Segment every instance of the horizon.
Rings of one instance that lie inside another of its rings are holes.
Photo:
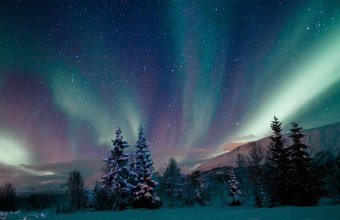
[[[192,168],[226,151],[234,149],[238,144],[260,139],[270,134],[270,124],[275,114],[283,124],[283,129],[287,131],[292,121],[296,121],[304,128],[309,129],[340,122],[340,2],[315,0],[309,1],[262,2],[230,1],[113,1],[105,0],[97,2],[89,1],[8,1],[0,2],[0,164],[11,167],[20,166],[37,168],[30,171],[21,170],[18,175],[30,172],[43,181],[48,174],[38,168],[67,161],[102,158],[109,152],[116,127],[121,127],[124,138],[129,144],[131,152],[136,142],[138,127],[143,126],[155,166],[159,168],[168,162],[169,158],[175,158],[182,167]],[[1,169],[0,178],[8,171]]]
[[[10,182],[14,184],[17,188],[17,193],[21,195],[25,194],[29,195],[34,192],[61,192],[65,191],[68,174],[73,170],[80,171],[84,178],[86,188],[90,189],[94,187],[95,183],[103,174],[103,170],[105,164],[101,158],[82,158],[73,160],[54,163],[49,163],[38,165],[30,165],[22,164],[13,166],[9,165],[0,164],[0,173],[2,174],[2,178],[0,178],[0,185]],[[190,167],[179,166],[183,174],[189,174],[197,171],[206,172],[215,168],[221,168],[221,166],[213,163],[215,159],[233,152],[240,147],[247,146],[250,142],[244,142],[246,143],[241,143],[230,151],[224,151],[217,155],[207,159],[200,164]],[[315,130],[320,130],[321,133],[324,128],[333,126],[336,124],[340,124],[340,122],[333,123],[314,128],[303,129],[304,134],[308,134]],[[307,145],[312,148],[314,153],[321,151],[320,146],[316,147],[315,145],[311,146]],[[154,167],[154,171],[159,171],[167,166],[168,160],[161,167]],[[268,139],[269,136],[267,136],[253,141],[256,142]],[[283,136],[288,136],[290,133],[283,133]],[[314,138],[312,137],[308,137],[309,140]],[[224,167],[230,165],[222,165]],[[330,150],[325,148],[324,150]],[[214,165],[211,167],[211,163]],[[22,180],[26,180],[23,183]],[[322,140],[327,141],[331,140]]]

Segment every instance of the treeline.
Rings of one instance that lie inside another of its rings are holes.
[[[338,158],[334,157],[321,163],[310,157],[308,153],[308,146],[304,145],[302,129],[297,123],[293,122],[290,130],[291,146],[282,136],[282,123],[275,117],[270,126],[273,132],[270,137],[271,141],[267,151],[257,142],[250,143],[249,156],[238,155],[237,166],[218,169],[207,172],[197,172],[187,175],[182,173],[175,159],[170,159],[168,165],[157,172],[153,171],[153,164],[142,126],[139,130],[138,136],[133,153],[124,152],[130,146],[123,138],[120,128],[116,130],[115,137],[112,141],[113,148],[105,159],[104,175],[97,181],[93,189],[87,189],[84,185],[84,179],[79,171],[73,171],[69,173],[67,184],[67,192],[63,194],[53,193],[33,193],[28,197],[16,199],[14,185],[7,184],[0,188],[0,211],[15,211],[18,206],[30,210],[40,210],[54,207],[57,213],[73,212],[82,209],[107,210],[123,210],[129,208],[145,208],[154,209],[165,205],[172,208],[190,206],[197,204],[203,206],[213,204],[216,197],[220,197],[221,204],[236,205],[241,205],[247,201],[249,197],[254,199],[255,207],[272,207],[284,205],[309,206],[317,205],[321,195],[333,198],[335,202],[340,203],[340,163]]]
[[[201,205],[208,205],[210,198],[209,189],[214,187],[208,184],[209,181],[204,177],[198,177],[191,175],[186,175],[182,173],[175,159],[170,159],[168,166],[154,173],[152,159],[144,133],[143,127],[140,127],[137,140],[135,146],[136,150],[132,153],[126,153],[125,149],[129,147],[128,143],[123,139],[122,132],[119,127],[115,133],[115,139],[112,140],[113,148],[108,156],[104,160],[106,165],[104,169],[105,173],[96,183],[93,190],[85,189],[83,177],[78,171],[74,171],[69,174],[67,187],[68,187],[67,195],[68,197],[71,211],[75,211],[84,208],[92,208],[96,210],[123,210],[127,208],[144,208],[153,209],[158,208],[165,204],[170,207],[178,207],[189,206],[197,203]]]
[[[271,142],[267,151],[257,142],[251,143],[249,156],[245,157],[241,155],[238,156],[238,167],[239,177],[246,187],[250,187],[255,199],[255,205],[259,207],[270,207],[284,205],[309,206],[317,205],[321,196],[327,196],[335,199],[335,202],[339,202],[340,189],[339,160],[328,161],[326,166],[318,164],[308,153],[308,146],[304,145],[302,129],[297,123],[293,122],[291,126],[289,138],[291,138],[291,145],[287,145],[287,140],[282,137],[282,124],[276,116],[270,125],[273,133],[270,137]]]
[[[13,212],[18,210],[37,211],[41,211],[45,209],[53,209],[57,213],[65,213],[71,211],[69,204],[69,199],[67,195],[63,192],[51,192],[53,191],[45,192],[34,192],[27,194],[22,194],[18,195],[14,186],[10,183],[7,183],[0,187],[0,211],[9,212]]]
[[[303,130],[296,122],[291,123],[291,127],[289,136],[292,144],[288,145],[288,140],[284,139],[282,135],[282,123],[275,117],[270,126],[273,132],[270,138],[270,143],[266,150],[257,142],[250,143],[249,156],[238,155],[237,164],[235,168],[229,167],[207,172],[196,172],[188,176],[180,175],[178,171],[171,175],[160,175],[162,180],[159,189],[161,198],[171,206],[181,206],[190,205],[199,201],[199,204],[211,204],[212,197],[221,196],[221,204],[236,205],[242,205],[250,196],[254,198],[254,205],[258,207],[273,207],[285,205],[304,206],[313,206],[318,204],[320,197],[325,196],[334,199],[335,203],[340,203],[340,157],[331,157],[320,163],[317,158],[311,158],[309,154],[309,147],[304,144],[303,137],[304,139]],[[162,174],[167,174],[169,170],[176,170],[172,168],[174,162],[170,162],[168,166]]]

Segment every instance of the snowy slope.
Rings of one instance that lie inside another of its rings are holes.
[[[304,139],[306,145],[310,147],[310,153],[312,157],[322,152],[328,156],[338,156],[340,151],[340,122],[321,127],[307,130],[302,131],[306,135]],[[213,169],[213,168],[229,166],[236,166],[237,155],[241,154],[245,156],[248,156],[250,148],[250,144],[248,143],[240,146],[231,151],[227,153],[222,154],[216,157],[209,160],[196,168],[195,171],[205,171]],[[257,141],[255,141],[260,143],[264,148],[268,148],[270,141],[269,137],[267,137]],[[289,137],[288,138],[289,134],[285,134],[284,137],[287,141],[287,145],[291,144]]]

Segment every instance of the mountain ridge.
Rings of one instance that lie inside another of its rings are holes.
[[[339,156],[340,148],[340,122],[330,124],[319,127],[303,130],[303,134],[305,135],[304,140],[303,138],[305,144],[310,147],[309,150],[310,155],[313,157],[324,152],[332,152],[334,156]],[[238,155],[249,156],[250,144],[253,142],[249,142],[239,146],[229,152],[227,152],[217,156],[198,166],[193,172],[198,171],[207,171],[216,168],[230,166],[235,167],[236,165]],[[255,141],[252,141],[260,144],[266,150],[268,149],[270,142],[269,136]],[[292,143],[289,137],[289,133],[283,134],[283,138],[287,140],[286,144],[289,145]]]

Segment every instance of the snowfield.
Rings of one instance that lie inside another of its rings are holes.
[[[319,206],[313,207],[288,207],[266,208],[255,208],[244,205],[246,206],[228,207],[215,207],[211,206],[205,207],[179,208],[173,209],[163,208],[155,210],[135,209],[130,209],[122,211],[88,212],[89,211],[55,215],[56,214],[48,214],[47,217],[38,217],[41,219],[79,220],[90,219],[103,220],[107,219],[128,220],[196,220],[202,219],[217,220],[295,220],[299,219],[310,220],[340,220],[340,205]],[[7,216],[7,219],[25,219],[23,213],[19,215],[11,215]],[[36,219],[33,215],[26,215],[26,219]]]

